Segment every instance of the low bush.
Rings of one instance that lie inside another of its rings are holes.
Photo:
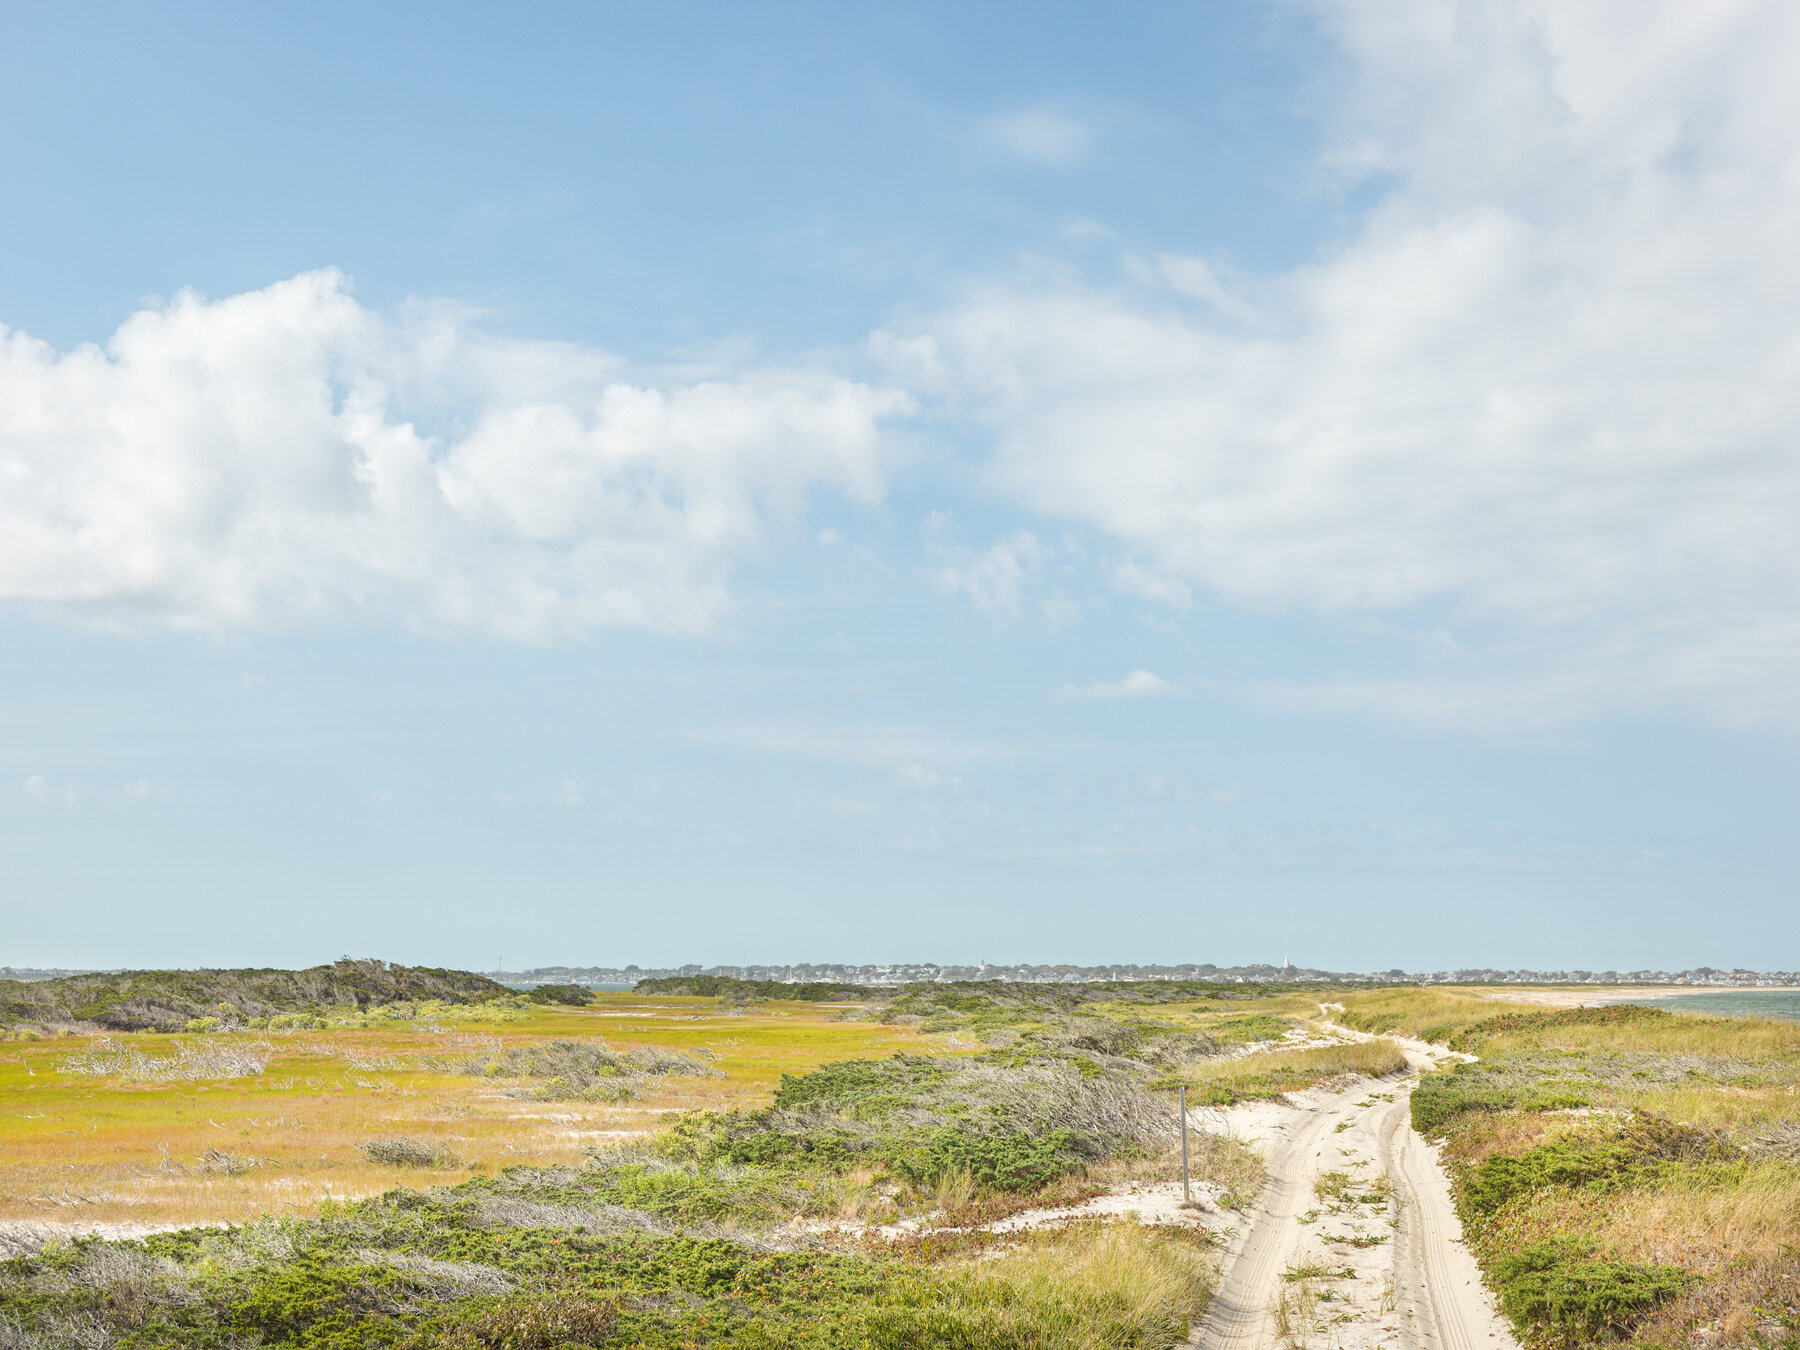
[[[1448,1122],[1466,1112],[1500,1112],[1514,1110],[1541,1112],[1582,1109],[1593,1105],[1594,1097],[1588,1092],[1556,1087],[1526,1088],[1483,1085],[1483,1079],[1461,1076],[1454,1072],[1426,1076],[1414,1091],[1409,1105],[1414,1129],[1428,1136],[1440,1133]]]
[[[1712,1132],[1647,1113],[1639,1113],[1621,1128],[1599,1126],[1563,1134],[1515,1156],[1493,1156],[1466,1171],[1459,1184],[1459,1199],[1467,1214],[1490,1216],[1516,1197],[1549,1187],[1581,1187],[1640,1179],[1678,1165],[1734,1163],[1739,1152]]]
[[[665,1076],[721,1077],[720,1071],[709,1062],[711,1052],[685,1053],[651,1045],[618,1052],[600,1038],[579,1040],[558,1038],[457,1058],[444,1057],[444,1066],[460,1073],[500,1078],[532,1078],[544,1080],[528,1094],[543,1100],[628,1100],[636,1095],[636,1084],[645,1078]]]
[[[1014,1193],[1033,1192],[1069,1172],[1078,1164],[1070,1132],[1061,1129],[1044,1134],[981,1135],[952,1128],[937,1128],[891,1144],[884,1158],[901,1175],[918,1185],[932,1185],[945,1176],[967,1174],[978,1184],[995,1191]]]
[[[1555,1240],[1533,1243],[1496,1261],[1493,1276],[1501,1307],[1521,1331],[1537,1329],[1558,1343],[1581,1343],[1618,1336],[1661,1301],[1682,1293],[1690,1278],[1672,1267],[1637,1265],[1592,1257],[1590,1245],[1577,1240]]]
[[[391,1166],[427,1168],[448,1168],[460,1166],[460,1160],[455,1154],[442,1146],[407,1138],[378,1138],[358,1144],[358,1149],[373,1162]]]

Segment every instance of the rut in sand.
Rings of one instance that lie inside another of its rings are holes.
[[[1221,1287],[1188,1344],[1210,1350],[1373,1350],[1377,1347],[1419,1347],[1423,1350],[1517,1350],[1517,1342],[1487,1296],[1473,1259],[1463,1246],[1446,1175],[1428,1144],[1411,1129],[1407,1102],[1419,1069],[1438,1061],[1446,1052],[1419,1042],[1402,1041],[1410,1071],[1343,1090],[1295,1093],[1293,1106],[1256,1108],[1246,1123],[1263,1150],[1271,1179],[1227,1250]]]

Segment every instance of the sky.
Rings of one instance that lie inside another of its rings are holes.
[[[1428,3],[1424,0],[964,5],[0,4],[0,945],[0,965],[310,965],[345,953],[463,967],[832,961],[1281,962],[1335,969],[1800,967],[1800,85],[1800,9],[1774,2]]]

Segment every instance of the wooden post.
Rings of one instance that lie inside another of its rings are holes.
[[[1187,1132],[1188,1128],[1185,1094],[1185,1083],[1179,1086],[1182,1161],[1182,1176],[1184,1203],[1191,1202],[1191,1195],[1189,1177],[1189,1149]]]

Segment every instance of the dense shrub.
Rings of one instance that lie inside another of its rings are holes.
[[[1467,1214],[1491,1215],[1515,1197],[1548,1187],[1580,1187],[1639,1178],[1679,1164],[1731,1163],[1739,1152],[1710,1131],[1641,1112],[1616,1132],[1603,1128],[1567,1133],[1516,1156],[1494,1156],[1467,1171],[1460,1181],[1459,1198]]]
[[[697,975],[691,976],[645,978],[637,982],[633,992],[646,995],[719,997],[731,1002],[791,1001],[826,1002],[865,1001],[890,994],[891,990],[879,987],[824,983],[793,983],[741,980],[723,976]]]
[[[233,1020],[340,1009],[355,1010],[427,998],[460,1005],[504,997],[509,991],[485,977],[462,971],[394,965],[378,960],[344,958],[330,965],[301,970],[229,969],[95,973],[31,982],[0,980],[0,1027],[13,1022],[92,1022],[111,1030],[183,1030],[190,1019],[227,1016]]]
[[[1498,1087],[1483,1085],[1482,1080],[1449,1073],[1425,1077],[1412,1095],[1410,1106],[1413,1128],[1426,1135],[1439,1133],[1448,1122],[1463,1112],[1496,1112],[1515,1110],[1539,1112],[1581,1109],[1592,1105],[1592,1097],[1584,1092],[1562,1088]]]
[[[783,1074],[774,1095],[774,1106],[788,1110],[819,1106],[859,1117],[878,1117],[918,1099],[922,1090],[941,1084],[949,1076],[942,1061],[920,1056],[896,1055],[886,1060],[851,1060],[825,1064],[803,1075]]]
[[[1590,1341],[1619,1334],[1657,1303],[1681,1292],[1688,1280],[1676,1269],[1592,1259],[1589,1246],[1575,1240],[1535,1242],[1498,1260],[1492,1272],[1503,1310],[1522,1331],[1537,1327],[1566,1342]]]
[[[894,1144],[889,1155],[895,1169],[915,1182],[930,1183],[946,1175],[968,1174],[974,1181],[993,1190],[1018,1193],[1036,1190],[1068,1172],[1076,1164],[1072,1137],[1066,1129],[1035,1136],[1021,1133],[1001,1136],[975,1134],[952,1128],[938,1128]]]
[[[528,992],[528,996],[534,1003],[576,1007],[586,1007],[591,1000],[590,991],[577,984],[572,983],[564,985],[547,984],[537,986]]]

